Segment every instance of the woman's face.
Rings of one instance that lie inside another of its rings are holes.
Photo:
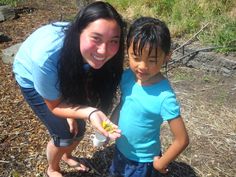
[[[116,54],[119,49],[120,43],[120,36],[121,30],[119,26],[115,20],[99,19],[89,24],[82,32],[80,36],[80,50],[85,62],[89,64],[92,68],[97,69],[101,68],[104,64]]]

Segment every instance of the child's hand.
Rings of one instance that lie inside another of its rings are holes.
[[[165,174],[169,171],[168,170],[167,166],[163,165],[160,159],[162,157],[158,156],[155,156],[153,162],[153,167],[158,171],[163,174]]]

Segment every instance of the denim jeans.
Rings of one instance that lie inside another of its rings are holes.
[[[85,121],[80,119],[77,119],[78,127],[78,133],[75,137],[69,130],[69,126],[66,119],[55,116],[48,108],[44,100],[34,88],[26,88],[20,87],[22,93],[25,99],[34,112],[37,116],[47,128],[52,138],[55,145],[55,146],[60,147],[66,147],[72,144],[74,140],[78,140],[81,139],[84,134],[86,125]]]
[[[113,177],[161,177],[162,175],[158,171],[154,169],[153,164],[152,162],[140,163],[142,162],[136,162],[128,159],[115,147],[112,163],[110,169],[110,176]]]

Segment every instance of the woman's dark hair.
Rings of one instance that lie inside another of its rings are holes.
[[[113,97],[114,98],[116,93],[117,87],[120,81],[123,69],[124,51],[124,36],[125,24],[121,17],[115,9],[108,3],[102,2],[101,1],[92,3],[84,7],[78,14],[74,22],[72,22],[67,31],[61,53],[59,63],[59,81],[61,94],[63,101],[74,105],[77,104],[85,105],[96,106],[103,110],[103,111],[107,113],[112,106]],[[113,58],[112,58],[107,62],[99,69],[93,69],[91,66],[87,72],[83,67],[84,65],[83,58],[80,51],[80,45],[78,41],[82,32],[90,23],[102,18],[103,19],[115,20],[119,26],[121,31],[120,38],[120,46],[118,51]]]
[[[169,30],[165,23],[161,21],[158,19],[150,17],[141,17],[136,20],[133,23],[129,29],[127,36],[127,51],[133,42],[133,48],[134,54],[138,54],[141,55],[142,51],[145,46],[145,45],[150,44],[149,53],[149,55],[153,48],[154,49],[156,50],[156,55],[157,53],[157,49],[160,47],[166,54],[170,52],[171,43],[171,39]]]

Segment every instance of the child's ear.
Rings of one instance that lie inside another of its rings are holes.
[[[166,54],[164,63],[168,63],[171,59],[172,53],[172,51],[170,51],[170,52]]]

